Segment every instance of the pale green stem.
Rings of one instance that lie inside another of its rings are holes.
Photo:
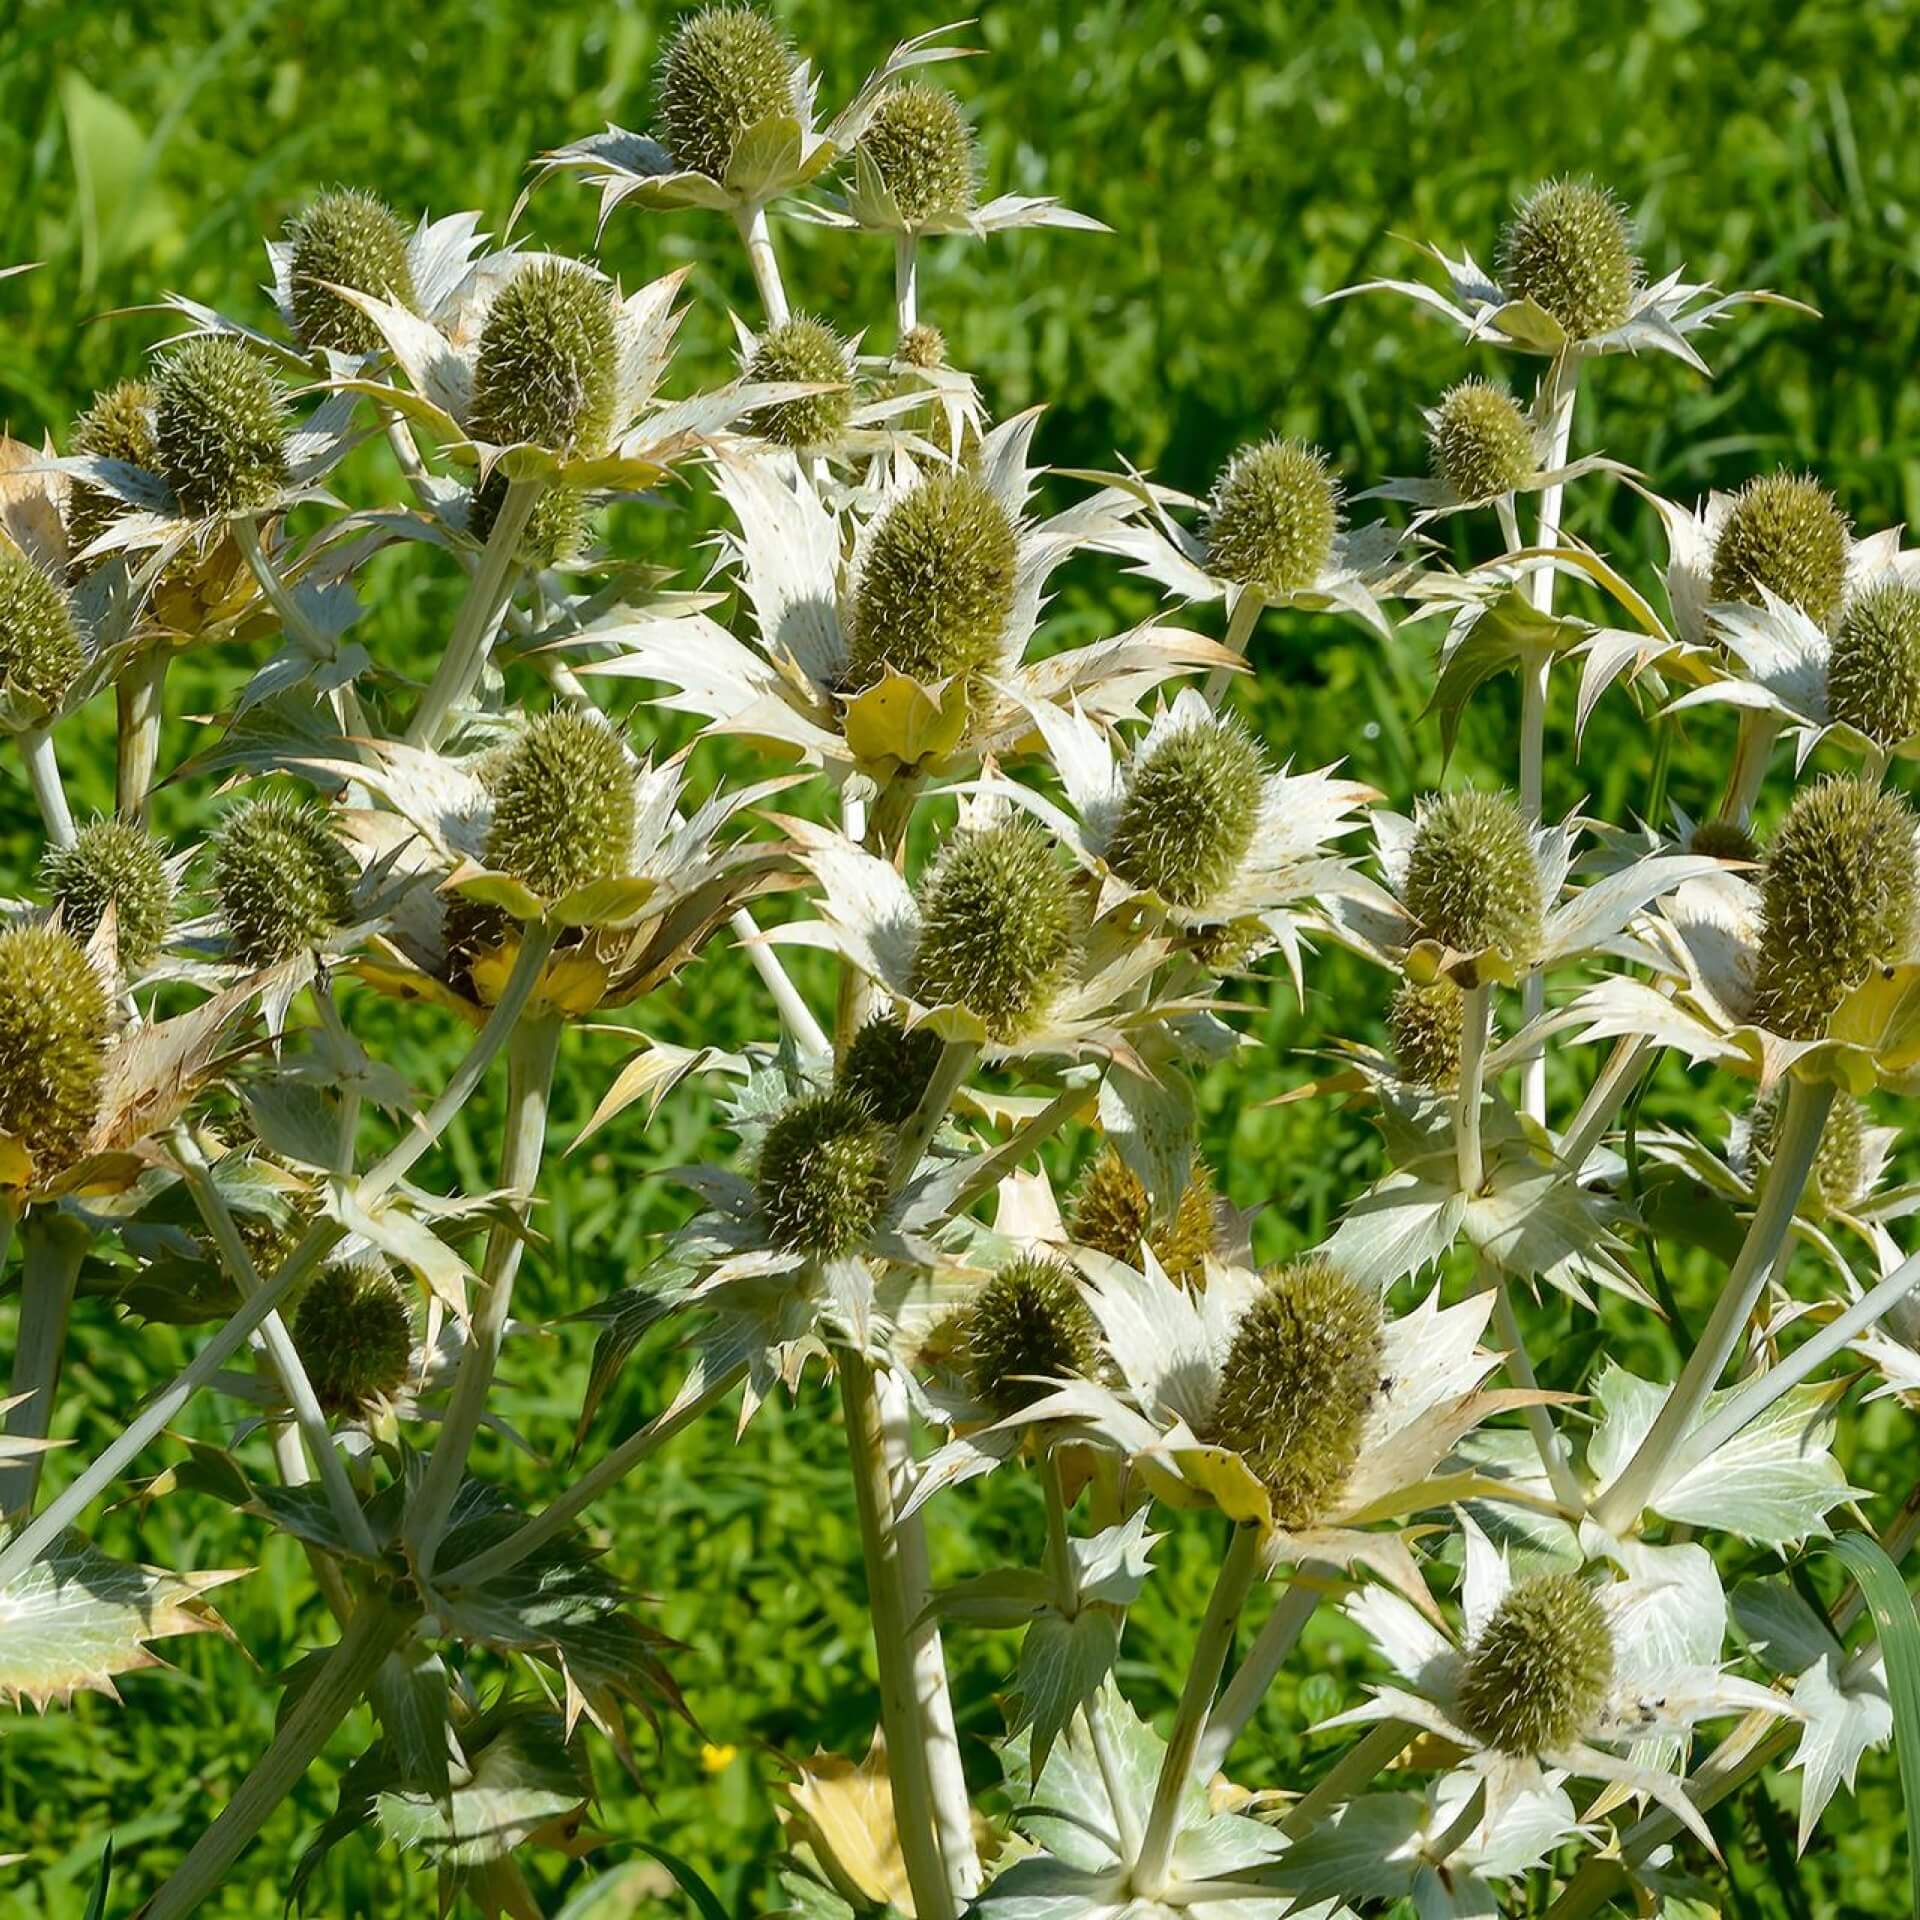
[[[1198,1631],[1175,1721],[1163,1759],[1133,1881],[1138,1894],[1150,1900],[1167,1881],[1181,1803],[1193,1778],[1195,1758],[1204,1737],[1218,1681],[1233,1640],[1239,1616],[1260,1566],[1260,1529],[1244,1523],[1236,1527],[1223,1560],[1205,1616]]]
[[[1773,1158],[1741,1251],[1722,1289],[1707,1326],[1662,1409],[1626,1467],[1592,1505],[1593,1519],[1615,1534],[1631,1526],[1661,1482],[1732,1353],[1775,1267],[1791,1259],[1791,1223],[1817,1153],[1834,1090],[1832,1084],[1793,1080],[1777,1130]]]
[[[510,595],[512,576],[522,538],[547,481],[538,478],[510,481],[469,592],[460,609],[453,634],[407,731],[407,744],[430,749],[440,746],[450,728],[454,716],[471,698],[480,681],[489,647]]]
[[[1477,1783],[1453,1821],[1437,1838],[1422,1849],[1424,1857],[1436,1869],[1443,1869],[1454,1853],[1469,1839],[1485,1816],[1486,1782],[1483,1776]]]
[[[1734,760],[1717,817],[1746,827],[1768,770],[1772,752],[1782,724],[1778,714],[1755,709],[1741,709]]]
[[[1479,1192],[1484,1179],[1481,1127],[1484,1069],[1491,1018],[1491,989],[1484,984],[1464,989],[1459,1067],[1453,1115],[1457,1179],[1460,1191],[1470,1198]]]
[[[1093,1089],[1086,1085],[1068,1086],[1039,1112],[1024,1122],[1008,1140],[980,1157],[956,1197],[954,1207],[956,1215],[999,1183],[1007,1170],[1043,1144],[1088,1104]]]
[[[116,682],[116,750],[115,807],[121,818],[144,826],[149,822],[164,710],[164,690],[173,650],[161,644],[145,647],[126,659]]]
[[[312,1541],[302,1541],[302,1547],[321,1594],[338,1622],[344,1626],[352,1615],[352,1597],[337,1564]],[[284,1484],[296,1488],[310,1483],[312,1476],[297,1428],[282,1423],[272,1426],[271,1443],[275,1463]],[[259,1357],[258,1369],[268,1405],[277,1393],[270,1363],[264,1354]]]
[[[483,1420],[509,1318],[516,1275],[524,1247],[522,1232],[538,1177],[545,1144],[551,1087],[561,1030],[560,1015],[544,1011],[521,1021],[508,1045],[508,1098],[499,1182],[516,1217],[513,1222],[496,1224],[490,1231],[481,1268],[481,1293],[443,1419],[405,1527],[420,1579],[431,1576],[436,1552],[466,1473],[469,1452]]]
[[[1570,1453],[1546,1406],[1535,1404],[1523,1409],[1527,1426],[1558,1501],[1576,1521],[1585,1510],[1585,1493],[1572,1464]],[[1538,1392],[1538,1383],[1506,1278],[1483,1256],[1483,1281],[1494,1289],[1495,1324],[1506,1353],[1506,1368],[1516,1386],[1528,1392]]]
[[[1141,1840],[1138,1821],[1120,1758],[1115,1748],[1103,1698],[1097,1692],[1083,1703],[1082,1715],[1107,1797],[1113,1812],[1117,1831],[1114,1836],[1124,1863],[1130,1865],[1138,1859]]]
[[[1565,1168],[1577,1176],[1656,1057],[1651,1041],[1641,1034],[1621,1037],[1561,1140],[1560,1157]]]
[[[1296,1840],[1311,1832],[1325,1814],[1344,1804],[1388,1766],[1409,1740],[1409,1730],[1402,1722],[1387,1720],[1374,1725],[1339,1758],[1317,1784],[1298,1800],[1280,1823],[1280,1831]]]
[[[1041,1452],[1039,1468],[1047,1516],[1046,1563],[1058,1610],[1071,1619],[1079,1610],[1079,1592],[1070,1549],[1070,1529],[1062,1475],[1056,1452],[1049,1445]]]
[[[236,542],[256,581],[281,623],[284,634],[317,654],[330,652],[329,645],[304,615],[291,590],[263,551],[256,519],[242,516],[231,523]]]
[[[362,1095],[354,1087],[343,1087],[338,1094],[334,1171],[350,1175],[355,1163]],[[354,1046],[338,1007],[336,980],[330,973],[313,982],[313,997],[323,1025],[339,1050],[342,1064],[353,1058]]]
[[[382,1662],[409,1631],[413,1620],[382,1599],[366,1602],[348,1626],[322,1668],[282,1724],[270,1748],[141,1915],[143,1920],[185,1920],[221,1885],[228,1872],[282,1800],[299,1783],[334,1731],[358,1702]]]
[[[18,1222],[18,1210],[14,1199],[5,1190],[0,1190],[0,1272],[4,1269]]]
[[[63,786],[49,728],[44,726],[25,729],[18,736],[18,743],[28,780],[41,816],[48,840],[56,847],[70,847],[77,836]]]
[[[1227,650],[1244,658],[1266,603],[1258,590],[1243,586],[1234,607],[1223,642]],[[1214,668],[1204,684],[1204,696],[1210,705],[1218,706],[1233,676],[1232,670],[1224,665]]]
[[[944,1043],[942,1053],[916,1110],[901,1131],[897,1142],[892,1181],[896,1189],[904,1187],[916,1172],[927,1147],[950,1110],[955,1095],[978,1057],[980,1049],[975,1042],[950,1040]]]
[[[62,1367],[77,1277],[91,1238],[78,1221],[57,1211],[37,1208],[28,1211],[22,1233],[23,1263],[16,1344],[9,1393],[30,1396],[8,1413],[5,1430],[9,1436],[37,1440],[49,1435],[55,1393]],[[0,1514],[29,1513],[37,1493],[45,1454],[36,1452],[0,1467]]]
[[[1323,1581],[1336,1577],[1335,1570],[1319,1562],[1303,1565],[1275,1603],[1212,1712],[1196,1756],[1197,1772],[1208,1779],[1223,1766],[1231,1749],[1264,1700],[1267,1691],[1287,1661],[1324,1594]]]
[[[780,270],[771,239],[764,204],[736,210],[735,220],[747,253],[769,327],[783,325],[789,319],[789,309]]]
[[[214,1379],[262,1321],[318,1266],[346,1234],[340,1223],[324,1219],[315,1223],[273,1276],[222,1327],[175,1380],[130,1420],[121,1433],[33,1520],[0,1549],[0,1587],[26,1567],[117,1478],[202,1387]],[[357,1197],[364,1206],[375,1205],[429,1151],[471,1095],[513,1029],[539,981],[555,936],[545,927],[529,930],[499,1001],[484,1028],[429,1111],[360,1184]]]
[[[773,999],[782,1022],[804,1054],[830,1057],[833,1046],[826,1032],[787,975],[773,947],[767,943],[748,909],[741,908],[731,916],[729,926]]]
[[[918,252],[916,234],[904,231],[896,234],[896,300],[897,340],[902,340],[918,324],[917,283]]]

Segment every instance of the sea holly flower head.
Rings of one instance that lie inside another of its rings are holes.
[[[412,1370],[415,1343],[413,1311],[405,1290],[380,1255],[370,1251],[336,1260],[317,1274],[301,1295],[292,1328],[293,1338],[323,1412],[340,1417],[364,1418],[399,1395]]]
[[[335,188],[320,194],[289,221],[286,230],[292,331],[302,348],[362,357],[380,349],[380,335],[369,319],[331,290],[338,283],[380,296],[410,310],[417,305],[406,227],[388,206],[370,194],[351,188]]]
[[[27,554],[0,537],[0,719],[14,732],[58,712],[81,676],[88,657],[65,586]]]
[[[109,816],[84,825],[70,845],[49,847],[41,862],[41,876],[59,910],[63,927],[84,943],[91,940],[109,911],[114,915],[114,945],[119,964],[128,977],[140,974],[158,953],[173,925],[176,895],[175,878],[162,845],[139,825]]]
[[[826,322],[808,315],[797,315],[771,328],[754,342],[743,375],[751,385],[811,383],[823,389],[805,398],[776,404],[747,417],[746,429],[780,445],[797,450],[833,447],[845,433],[853,417],[854,397],[851,385],[854,351]]]
[[[153,385],[148,380],[124,380],[95,395],[91,405],[76,418],[68,443],[71,454],[110,460],[148,472],[158,471],[160,457],[155,434]],[[110,492],[76,479],[69,490],[66,520],[68,542],[75,556],[84,554],[125,505]]]
[[[1208,1261],[1225,1251],[1219,1200],[1210,1170],[1196,1159],[1169,1217],[1157,1206],[1144,1181],[1111,1143],[1094,1159],[1074,1191],[1068,1227],[1073,1243],[1129,1265],[1138,1261],[1144,1243],[1174,1282],[1195,1290],[1203,1284]]]
[[[0,1144],[38,1170],[56,1173],[80,1158],[93,1132],[101,1100],[111,1013],[108,989],[84,946],[70,933],[55,927],[15,925],[0,933]]]
[[[836,1078],[840,1089],[865,1101],[882,1124],[895,1127],[904,1125],[917,1109],[940,1059],[942,1044],[939,1034],[928,1026],[908,1027],[896,1014],[881,1011],[865,1021],[850,1042]]]
[[[247,968],[269,968],[322,945],[353,919],[355,875],[354,859],[325,810],[311,802],[274,794],[242,802],[225,817],[213,841],[214,881],[226,927],[228,952],[236,963]]]
[[[1409,980],[1396,990],[1388,1009],[1388,1026],[1394,1058],[1408,1084],[1437,1092],[1452,1088],[1458,1076],[1463,1025],[1463,995],[1455,982],[1442,978],[1423,985]]]
[[[1049,1382],[1062,1376],[1089,1373],[1098,1365],[1097,1329],[1082,1297],[1078,1275],[1060,1259],[1030,1252],[1005,1264],[955,1313],[949,1336],[958,1366],[977,1402],[1004,1420],[1046,1394]]]

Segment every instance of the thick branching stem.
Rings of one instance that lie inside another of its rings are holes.
[[[1782,723],[1779,714],[1759,709],[1743,709],[1740,714],[1734,755],[1718,818],[1746,827],[1765,778]]]
[[[1531,1403],[1524,1410],[1527,1425],[1556,1498],[1569,1515],[1577,1518],[1585,1509],[1585,1491],[1574,1468],[1570,1449],[1554,1423],[1548,1406]],[[1482,1279],[1494,1289],[1495,1325],[1506,1354],[1506,1368],[1516,1387],[1527,1392],[1538,1392],[1538,1381],[1506,1278],[1489,1263]]]
[[[11,1396],[28,1396],[6,1415],[8,1436],[39,1441],[49,1435],[54,1397],[61,1371],[77,1277],[91,1238],[81,1222],[48,1208],[29,1209],[21,1234],[23,1259],[17,1338],[9,1390]],[[37,1494],[44,1455],[38,1451],[0,1467],[0,1514],[29,1512]]]
[[[1621,1037],[1561,1139],[1559,1151],[1562,1163],[1576,1179],[1657,1056],[1651,1041],[1642,1034]]]
[[[76,838],[76,829],[66,796],[52,742],[50,727],[25,728],[17,737],[24,766],[49,841],[56,847],[71,846]]]
[[[1223,1766],[1231,1749],[1258,1710],[1272,1682],[1284,1666],[1327,1589],[1325,1583],[1338,1577],[1334,1568],[1310,1561],[1300,1568],[1275,1603],[1212,1712],[1196,1754],[1196,1770],[1201,1779],[1209,1778]]]
[[[757,204],[736,210],[735,220],[746,250],[767,323],[770,327],[783,325],[790,316],[783,280],[771,238],[765,204]]]
[[[788,976],[778,956],[747,909],[741,908],[732,915],[728,924],[775,1003],[781,1021],[803,1054],[818,1058],[831,1054],[832,1044],[826,1032]]]
[[[1244,659],[1266,603],[1262,595],[1254,588],[1242,587],[1234,604],[1223,641],[1226,649]],[[1204,696],[1210,705],[1218,707],[1234,674],[1232,668],[1222,665],[1212,670],[1204,684]]]
[[[895,277],[897,337],[902,340],[918,325],[917,277],[918,261],[917,234],[904,231],[896,234]]]
[[[1411,1738],[1410,1728],[1398,1721],[1387,1720],[1374,1725],[1332,1765],[1324,1776],[1289,1809],[1279,1828],[1290,1838],[1298,1839],[1313,1831],[1322,1818],[1354,1797],[1389,1765]]]
[[[120,817],[143,826],[149,824],[164,709],[164,689],[173,651],[162,643],[141,648],[125,662],[115,682],[116,728],[115,807]]]
[[[1453,1113],[1457,1181],[1461,1192],[1471,1198],[1479,1192],[1485,1178],[1481,1127],[1485,1063],[1491,1022],[1491,989],[1484,984],[1464,989],[1459,1066]]]
[[[900,1133],[896,1146],[892,1181],[896,1189],[905,1186],[917,1171],[927,1147],[952,1107],[953,1099],[980,1054],[978,1045],[969,1041],[947,1041],[920,1102]]]

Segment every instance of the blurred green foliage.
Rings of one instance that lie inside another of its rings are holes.
[[[991,189],[1054,193],[1111,224],[1112,236],[1038,234],[930,247],[922,298],[999,413],[1048,402],[1041,453],[1058,466],[1111,466],[1117,452],[1197,491],[1238,442],[1274,429],[1318,438],[1356,489],[1422,465],[1421,408],[1467,371],[1498,371],[1413,307],[1383,297],[1318,307],[1312,297],[1361,277],[1418,270],[1409,235],[1489,258],[1511,196],[1551,173],[1589,172],[1622,192],[1652,270],[1796,293],[1826,317],[1739,312],[1708,343],[1711,386],[1671,362],[1607,361],[1590,379],[1577,430],[1682,498],[1776,464],[1817,466],[1864,529],[1920,511],[1920,384],[1915,383],[1920,10],[1902,0],[1518,0],[1504,5],[1288,0],[985,0],[978,61],[946,70],[978,119]],[[403,208],[509,214],[531,155],[611,120],[642,128],[665,7],[618,0],[11,0],[0,28],[0,258],[47,264],[0,287],[0,413],[19,437],[57,439],[94,388],[131,371],[164,327],[136,309],[169,288],[260,320],[263,240],[320,184],[366,185]],[[830,1398],[813,1381],[796,1410],[769,1407],[740,1446],[715,1417],[597,1511],[616,1565],[655,1597],[701,1726],[640,1740],[637,1782],[602,1764],[605,1865],[635,1836],[687,1855],[740,1914],[768,1906],[780,1755],[862,1750],[875,1715],[856,1538]],[[222,1597],[236,1637],[173,1643],[174,1670],[0,1729],[0,1851],[26,1853],[0,1900],[7,1914],[78,1916],[108,1830],[120,1855],[113,1911],[153,1889],[272,1736],[271,1674],[328,1634],[299,1556],[203,1503],[175,1498],[103,1517],[105,1544],[164,1565],[256,1567]],[[1376,1165],[1365,1123],[1322,1102],[1270,1107],[1330,1036],[1374,1037],[1385,983],[1335,954],[1313,966],[1305,1014],[1277,978],[1246,990],[1246,1054],[1203,1089],[1207,1152],[1273,1252],[1316,1239]],[[1276,750],[1315,765],[1339,753],[1400,806],[1443,775],[1434,726],[1420,727],[1432,634],[1416,629],[1390,651],[1340,622],[1268,616],[1245,701]],[[711,1106],[683,1092],[648,1130],[633,1116],[549,1172],[523,1307],[546,1324],[632,1278],[683,1206],[659,1173],[708,1146]],[[1788,1776],[1716,1815],[1736,1916],[1899,1912],[1898,1804],[1889,1757],[1872,1755],[1796,1870]],[[723,367],[729,303],[751,313],[751,283],[723,222],[616,214],[601,258],[630,281],[692,262],[683,386]],[[502,1404],[544,1459],[492,1446],[485,1463],[531,1500],[563,1478],[590,1334],[552,1323],[511,1350]],[[1294,1786],[1335,1748],[1298,1728],[1354,1702],[1362,1676],[1351,1637],[1319,1620],[1235,1767],[1251,1786]],[[83,1456],[190,1350],[175,1334],[118,1324],[96,1301],[77,1314],[62,1432]],[[1566,688],[1549,731],[1549,803],[1623,819],[1648,802],[1652,736],[1616,693],[1574,759]],[[1217,1543],[1179,1527],[1127,1641],[1122,1672],[1147,1708],[1168,1707]],[[777,228],[796,302],[885,342],[890,329],[886,249],[786,222]],[[453,569],[416,550],[377,563],[361,635],[397,671],[432,661],[453,604]],[[835,102],[904,34],[940,23],[937,11],[807,0],[783,10]],[[939,1573],[1038,1556],[1040,1500],[1007,1474],[934,1509]],[[277,1817],[208,1914],[268,1916],[366,1726],[362,1716]],[[736,953],[716,951],[638,1019],[656,1034],[728,1044],[769,1031],[771,1015]],[[315,1883],[314,1911],[399,1916],[433,1912],[430,1880],[370,1846],[349,1842]],[[1881,1520],[1913,1476],[1911,1417],[1884,1404],[1844,1424],[1847,1466]],[[1601,1350],[1659,1367],[1662,1338],[1645,1314],[1608,1307],[1599,1328],[1549,1303],[1538,1317],[1560,1381]],[[1010,1646],[959,1633],[950,1642],[971,1768],[987,1782]],[[1643,568],[1659,557],[1654,516],[1627,488],[1583,486],[1572,525]],[[1084,566],[1067,577],[1050,636],[1064,643],[1149,610],[1136,586]],[[400,1022],[356,999],[353,1017],[421,1085],[436,1084],[459,1037],[427,1015]],[[699,573],[700,490],[620,520],[621,546]],[[682,1363],[660,1338],[638,1355],[587,1445],[597,1449],[660,1406]],[[628,1049],[616,1035],[571,1040],[554,1141],[569,1140]],[[1512,689],[1479,695],[1452,773],[1498,780],[1511,761]],[[0,764],[0,895],[27,889],[38,840],[17,762]],[[1643,1111],[1720,1136],[1737,1091],[1666,1067]],[[1728,738],[1706,724],[1674,741],[1670,793],[1695,810],[1712,799]],[[546,246],[592,247],[591,197],[549,186],[524,218]],[[441,1176],[485,1186],[496,1110],[483,1098],[450,1137]],[[110,797],[109,734],[92,721],[61,747],[78,805]],[[178,713],[211,713],[244,664],[213,657],[175,676]],[[168,795],[162,820],[178,831],[204,822],[193,791]],[[184,1430],[224,1439],[233,1409],[202,1403]],[[1712,1271],[1672,1259],[1684,1306],[1696,1307]],[[582,1862],[542,1888],[550,1912],[597,1867]],[[347,483],[364,496],[391,483],[370,455]],[[169,726],[164,765],[201,737],[184,717]],[[634,1908],[685,1904],[663,1873]]]

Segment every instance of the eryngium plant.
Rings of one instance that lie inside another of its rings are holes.
[[[1920,1499],[1849,1489],[1834,1448],[1855,1374],[1904,1422],[1920,1388],[1894,1097],[1920,1089],[1920,885],[1903,775],[1920,737],[1920,565],[1809,475],[1765,474],[1693,508],[1654,498],[1672,553],[1661,583],[1604,557],[1571,424],[1604,425],[1606,357],[1640,347],[1706,370],[1689,337],[1738,302],[1639,263],[1625,206],[1602,181],[1543,183],[1423,298],[1516,360],[1503,381],[1440,345],[1424,420],[1431,477],[1373,488],[1259,419],[1219,475],[1047,475],[1034,414],[993,423],[993,371],[955,367],[921,239],[1092,221],[984,184],[966,102],[916,73],[956,49],[925,35],[816,125],[816,78],[768,13],[717,5],[667,32],[650,139],[613,130],[548,157],[621,207],[724,212],[760,295],[734,366],[673,363],[685,276],[625,290],[595,262],[489,241],[472,214],[416,223],[400,180],[329,186],[290,209],[275,244],[276,310],[208,315],[92,399],[50,456],[11,442],[0,566],[0,706],[46,825],[0,925],[0,1223],[13,1350],[0,1469],[0,1692],[36,1706],[139,1687],[154,1642],[219,1625],[209,1590],[237,1571],[113,1560],[82,1531],[104,1497],[159,1561],[210,1507],[302,1546],[299,1629],[319,1650],[278,1679],[234,1656],[232,1684],[285,1689],[271,1745],[170,1874],[122,1846],[150,1920],[189,1915],[237,1873],[300,1905],[328,1848],[387,1844],[434,1868],[442,1907],[541,1912],[541,1861],[594,1847],[592,1751],[689,1702],[649,1616],[647,1543],[590,1531],[594,1502],[709,1413],[739,1428],[780,1391],[846,1447],[883,1740],[792,1763],[785,1903],[817,1920],[1538,1913],[1577,1920],[1619,1895],[1650,1912],[1718,1871],[1707,1810],[1762,1765],[1796,1773],[1802,1845],[1889,1715],[1856,1596],[1781,1576],[1855,1499],[1896,1562],[1914,1545]],[[1258,731],[1259,623],[1357,619],[1405,678],[1439,609],[1431,705],[1450,745],[1467,701],[1513,697],[1511,781],[1382,796],[1395,765],[1357,704],[1339,779],[1322,744]],[[701,1077],[726,1117],[670,1240],[631,1286],[553,1261],[539,1208],[555,1078],[594,1131],[633,1138]],[[1381,1148],[1294,1167],[1195,1117],[1226,1106],[1266,988],[1293,993],[1340,1066],[1294,1087],[1377,1107]],[[186,1368],[106,1436],[71,1413],[62,1376],[108,1314],[114,1349],[186,1340]],[[410,568],[464,583],[428,687],[347,632]],[[849,247],[893,238],[894,310],[829,311],[864,276],[811,250],[808,312],[789,307],[777,219],[803,210]],[[1576,698],[1645,750],[1558,792],[1618,795],[1615,818],[1547,816],[1547,742],[1572,738]],[[1159,583],[1168,602],[1139,625],[1043,624],[1047,578],[1068,559]],[[1723,789],[1664,798],[1663,703],[1737,706]],[[1219,1561],[1204,1614],[1119,1653],[1171,1532]],[[668,1321],[666,1412],[612,1445],[595,1417],[639,1330]],[[747,1044],[675,1043],[718,938],[752,962]],[[339,1808],[297,1860],[248,1850],[325,1747]],[[119,810],[76,827],[61,783],[113,689]],[[1750,1081],[1706,1136],[1654,1119],[1662,1067]],[[239,666],[218,703],[181,707],[160,667],[183,647]],[[927,1538],[994,1476],[1037,1483],[931,1557]],[[602,1329],[579,1420],[556,1400],[582,1320]],[[508,1498],[495,1434],[522,1431],[536,1509]],[[1651,1303],[1685,1257],[1711,1297],[1661,1319]],[[1333,1606],[1367,1630],[1378,1655],[1304,1629]],[[450,1020],[465,1051],[437,1085],[419,1078]],[[514,1286],[526,1260],[548,1265],[548,1320]],[[1008,1658],[945,1643],[989,1628],[1021,1636]],[[1015,1567],[965,1558],[1032,1522]],[[1556,606],[1570,571],[1620,606]],[[636,1057],[605,1076],[604,1034],[626,1022]],[[1412,526],[1352,516],[1382,498],[1421,507]],[[316,482],[373,440],[346,498]],[[225,1424],[172,1438],[195,1395]],[[499,1074],[499,1138],[469,1103]],[[1300,1703],[1346,1707],[1303,1744]]]

